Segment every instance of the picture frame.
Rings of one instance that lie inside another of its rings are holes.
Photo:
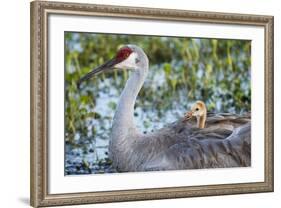
[[[273,119],[274,115],[273,104],[273,52],[274,48],[273,39],[273,30],[274,18],[271,16],[243,14],[220,13],[216,12],[175,10],[169,9],[148,8],[102,5],[71,3],[67,3],[44,1],[32,1],[31,6],[31,89],[31,142],[30,146],[31,152],[31,167],[30,202],[33,207],[71,205],[98,203],[130,201],[206,196],[250,193],[267,192],[272,192],[274,187],[273,168]],[[80,191],[68,193],[50,193],[50,165],[53,161],[50,150],[52,146],[50,140],[51,135],[53,135],[49,117],[50,109],[50,96],[52,84],[50,80],[51,74],[57,73],[50,66],[50,52],[49,48],[51,24],[50,15],[73,17],[73,18],[94,17],[129,19],[133,21],[143,20],[152,22],[159,21],[165,24],[169,22],[202,24],[209,25],[211,27],[215,25],[225,25],[229,27],[235,27],[239,26],[248,27],[257,27],[263,31],[264,39],[262,44],[264,48],[263,55],[264,60],[263,69],[264,83],[263,122],[264,134],[257,138],[262,141],[264,154],[263,161],[263,180],[258,182],[251,181],[235,183],[228,183],[205,185],[198,185],[182,186],[178,185],[166,187],[95,191]]]

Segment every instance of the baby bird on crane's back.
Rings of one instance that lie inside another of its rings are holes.
[[[197,127],[200,128],[204,128],[207,116],[207,109],[205,103],[201,101],[197,101],[191,108],[191,111],[187,112],[184,117],[184,122],[190,120],[192,116],[197,118]]]

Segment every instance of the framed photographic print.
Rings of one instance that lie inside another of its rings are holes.
[[[68,205],[187,197],[265,192],[273,191],[273,16],[219,13],[149,8],[139,8],[103,5],[34,1],[31,5],[31,205],[35,207],[61,205]]]

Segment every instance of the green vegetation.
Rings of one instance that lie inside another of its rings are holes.
[[[251,41],[241,40],[205,39],[145,36],[127,35],[112,35],[66,32],[65,37],[65,77],[66,81],[65,90],[65,139],[70,148],[66,148],[66,174],[72,174],[83,173],[83,163],[89,169],[99,166],[108,166],[110,162],[107,157],[107,147],[112,118],[121,92],[129,75],[128,71],[101,74],[81,85],[81,90],[77,89],[76,83],[78,79],[91,70],[114,56],[120,46],[128,44],[134,44],[143,48],[150,60],[150,69],[148,77],[138,97],[135,109],[135,117],[138,127],[145,132],[158,128],[183,116],[193,102],[200,99],[206,103],[209,111],[243,113],[251,110]],[[81,165],[78,170],[73,167],[73,158]],[[96,168],[98,172],[104,172],[104,169]]]

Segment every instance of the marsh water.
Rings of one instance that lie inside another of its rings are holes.
[[[150,62],[149,74],[137,99],[134,112],[135,122],[138,128],[145,133],[158,129],[182,117],[185,113],[196,100],[203,100],[207,105],[208,111],[217,112],[230,112],[239,114],[251,111],[251,42],[244,40],[225,40],[167,37],[95,34],[83,33],[65,33],[65,59],[66,71],[65,100],[65,174],[70,175],[115,172],[108,157],[108,147],[110,131],[119,96],[131,72],[125,71],[101,74],[82,84],[81,89],[77,89],[76,82],[82,76],[105,61],[113,57],[118,47],[125,44],[131,43],[141,46],[148,55]]]

